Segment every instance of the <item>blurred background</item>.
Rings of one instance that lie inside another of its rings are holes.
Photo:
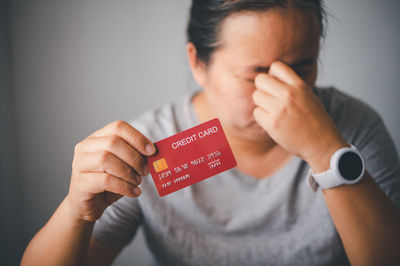
[[[0,265],[17,265],[24,249],[31,238],[46,222],[68,192],[74,145],[95,130],[116,119],[130,120],[144,111],[175,99],[196,87],[188,67],[185,51],[185,30],[190,2],[186,0],[109,1],[101,0],[57,1],[53,0],[0,0],[0,143],[1,147],[0,222]],[[319,85],[332,85],[366,102],[381,114],[399,152],[400,148],[400,54],[398,50],[400,46],[400,2],[396,0],[326,0],[326,6],[329,13],[327,37],[323,43],[320,61]],[[114,265],[149,265],[149,255],[141,230],[137,236],[116,261]]]

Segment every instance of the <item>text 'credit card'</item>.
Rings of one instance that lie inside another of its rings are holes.
[[[160,196],[164,196],[188,186],[235,167],[237,164],[219,120],[216,118],[154,143],[157,150],[156,154],[147,158],[148,166],[158,192]]]

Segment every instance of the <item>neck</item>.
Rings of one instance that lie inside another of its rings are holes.
[[[228,140],[235,155],[252,158],[256,157],[257,158],[262,158],[269,154],[270,152],[275,150],[281,147],[275,143],[270,137],[259,140],[253,140],[245,139],[239,136],[232,134],[228,131],[225,131]]]

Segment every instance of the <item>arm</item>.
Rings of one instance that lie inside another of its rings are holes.
[[[268,74],[259,74],[255,80],[256,89],[253,94],[253,100],[256,106],[254,110],[254,116],[256,120],[278,144],[288,151],[299,156],[307,162],[315,173],[322,172],[329,169],[330,157],[338,149],[349,145],[345,141],[331,119],[320,101],[305,82],[288,66],[281,62],[273,62],[270,67]],[[367,171],[361,182],[355,185],[345,185],[323,191],[325,200],[336,228],[339,234],[350,262],[355,265],[400,265],[400,211],[375,182]]]
[[[109,265],[121,250],[106,246],[95,240],[90,240],[95,221],[100,218],[105,209],[123,196],[136,198],[142,193],[138,186],[141,182],[141,176],[148,175],[148,168],[142,155],[152,155],[155,151],[153,143],[128,124],[122,121],[116,121],[95,132],[90,136],[76,145],[74,156],[69,193],[48,222],[34,237],[29,244],[24,253],[21,264],[26,265]]]
[[[121,250],[109,247],[93,239],[91,241],[91,235],[94,224],[94,222],[83,221],[74,217],[75,215],[73,209],[70,205],[68,198],[65,198],[51,218],[47,223],[35,236],[31,241],[26,249],[20,265],[110,265]]]
[[[354,185],[346,185],[324,190],[323,194],[332,219],[339,234],[350,262],[354,265],[400,265],[400,212],[396,205],[385,194],[367,171],[366,171],[361,182]],[[336,150],[332,150],[325,153],[328,156],[323,156],[318,160],[310,162],[311,168],[315,171],[321,172],[329,169],[329,161],[330,155]],[[344,146],[338,144],[338,147],[350,146],[344,144]]]

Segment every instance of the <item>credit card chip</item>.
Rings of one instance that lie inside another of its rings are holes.
[[[153,165],[155,172],[159,172],[164,170],[168,168],[167,162],[166,162],[165,158],[162,158],[158,160],[153,162]]]

